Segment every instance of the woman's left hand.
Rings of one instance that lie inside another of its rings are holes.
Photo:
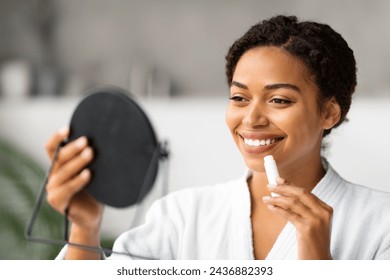
[[[303,188],[295,186],[281,178],[277,178],[278,185],[274,186],[268,185],[270,191],[279,195],[274,197],[268,196],[264,197],[263,201],[273,213],[284,217],[295,226],[297,235],[298,255],[298,259],[323,260],[328,259],[332,259],[330,251],[330,241],[333,209],[313,194]]]

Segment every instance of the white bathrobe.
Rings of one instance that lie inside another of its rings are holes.
[[[114,259],[124,258],[169,259],[225,259],[248,260],[254,259],[251,220],[251,208],[250,195],[247,184],[247,179],[252,173],[248,172],[242,178],[226,183],[213,186],[193,188],[175,192],[155,202],[147,213],[144,224],[136,228],[121,234],[114,244],[114,251],[131,254],[133,258],[127,255],[113,253],[109,258]],[[382,192],[353,184],[344,180],[326,163],[327,173],[313,190],[314,194],[334,209],[331,240],[331,254],[334,259],[390,259],[390,193]],[[297,246],[294,226],[287,222],[266,259],[288,259],[292,260],[297,258]],[[57,258],[63,258],[65,253],[65,247]]]

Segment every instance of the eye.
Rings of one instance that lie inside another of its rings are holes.
[[[232,96],[234,97],[230,97],[229,99],[236,102],[242,102],[246,100],[242,97],[240,96]]]
[[[270,103],[281,104],[291,104],[292,102],[290,100],[278,98],[272,98],[274,99],[270,100]]]
[[[247,105],[250,101],[250,100],[245,97],[244,97],[240,95],[234,95],[228,99],[232,100],[231,101],[233,106],[243,107]]]

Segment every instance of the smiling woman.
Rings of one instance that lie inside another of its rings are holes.
[[[256,47],[245,52],[241,57],[235,69],[231,86],[231,100],[226,113],[226,121],[236,143],[248,167],[254,173],[248,183],[252,197],[267,195],[267,177],[265,176],[264,163],[261,159],[268,155],[272,154],[278,163],[281,176],[297,186],[303,186],[309,194],[325,174],[320,155],[323,131],[332,128],[340,119],[340,108],[336,102],[322,105],[325,109],[319,110],[317,101],[319,93],[312,76],[299,59],[276,47]],[[270,220],[266,218],[271,216],[268,209],[263,205],[256,207],[252,207],[252,220],[255,250],[255,256],[264,259],[288,219],[285,212]],[[266,200],[268,206],[276,206],[278,201]],[[330,252],[324,251],[322,257],[330,259]],[[291,210],[281,207],[269,209],[276,210]],[[325,225],[330,225],[330,221],[325,221]]]
[[[148,213],[144,224],[121,235],[114,244],[114,252],[109,258],[174,259],[390,259],[390,193],[380,192],[348,182],[341,177],[321,155],[322,139],[344,121],[349,109],[356,84],[356,67],[353,52],[341,36],[327,25],[314,22],[299,22],[296,17],[277,16],[256,24],[232,45],[226,57],[226,71],[230,92],[230,101],[226,111],[226,123],[247,166],[247,172],[239,179],[218,185],[187,189],[173,193],[155,202]],[[72,222],[70,242],[99,247],[100,224],[103,207],[82,189],[92,176],[87,166],[95,157],[85,137],[65,145],[59,153],[48,183],[49,203],[60,212],[69,208],[69,218]],[[102,257],[99,253],[75,246],[65,246],[58,258],[77,259]],[[268,185],[263,157],[273,155],[278,165],[280,177],[276,179],[277,185]],[[52,158],[56,147],[70,133],[66,128],[53,135],[46,144],[48,155]]]

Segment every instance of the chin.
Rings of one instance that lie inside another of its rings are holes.
[[[244,160],[246,165],[248,169],[253,171],[256,172],[265,172],[264,161],[262,157],[257,157],[259,158],[250,158],[252,159],[245,158]]]

